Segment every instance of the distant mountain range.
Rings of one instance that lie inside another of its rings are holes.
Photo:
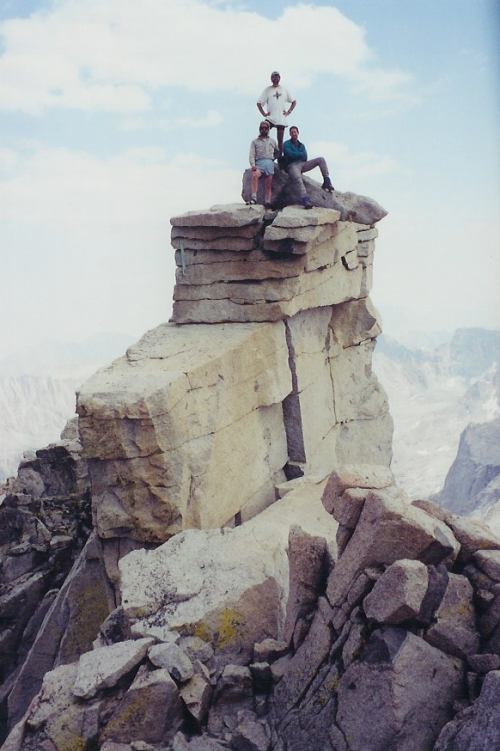
[[[500,358],[500,332],[476,328],[457,330],[448,340],[428,349],[405,346],[385,335],[379,336],[374,359],[374,368],[388,394],[390,407],[395,422],[393,470],[399,482],[413,498],[433,496],[442,490],[448,472],[456,457],[462,431],[472,424],[489,422],[500,414],[498,392],[498,377]]]
[[[23,350],[0,361],[0,481],[14,474],[25,451],[39,448],[58,439],[65,424],[75,413],[75,392],[83,381],[99,368],[124,353],[126,349],[137,337],[121,334],[101,334],[79,343],[45,342],[36,347]]]

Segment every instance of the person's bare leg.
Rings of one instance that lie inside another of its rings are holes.
[[[273,176],[269,175],[265,177],[265,204],[271,204],[272,200],[272,186]]]
[[[258,183],[261,173],[257,168],[256,170],[252,170],[251,181],[251,188],[252,196],[251,196],[254,201],[257,197]]]

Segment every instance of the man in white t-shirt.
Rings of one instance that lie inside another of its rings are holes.
[[[280,85],[280,75],[278,71],[272,71],[271,78],[272,85],[265,88],[257,102],[257,108],[269,123],[271,128],[276,126],[279,157],[283,155],[283,142],[286,119],[294,109],[296,105],[296,100],[291,97],[287,89]],[[289,109],[286,108],[286,104],[290,104]]]

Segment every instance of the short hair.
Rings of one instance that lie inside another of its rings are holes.
[[[281,76],[280,75],[280,73],[279,72],[275,70],[275,72],[274,70],[271,74],[271,77],[275,75]]]
[[[300,132],[299,128],[297,127],[299,126],[293,125],[289,127],[289,131],[293,130],[291,129],[295,129],[298,131],[296,132]]]

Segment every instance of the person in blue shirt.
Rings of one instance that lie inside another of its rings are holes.
[[[292,126],[289,129],[290,139],[284,142],[284,154],[279,166],[284,166],[297,192],[300,196],[300,199],[305,208],[312,208],[313,205],[307,193],[302,177],[302,173],[309,171],[317,167],[319,167],[323,177],[322,189],[332,192],[334,189],[330,179],[328,167],[324,158],[320,157],[308,160],[307,150],[304,144],[298,140],[299,130],[297,126]]]

